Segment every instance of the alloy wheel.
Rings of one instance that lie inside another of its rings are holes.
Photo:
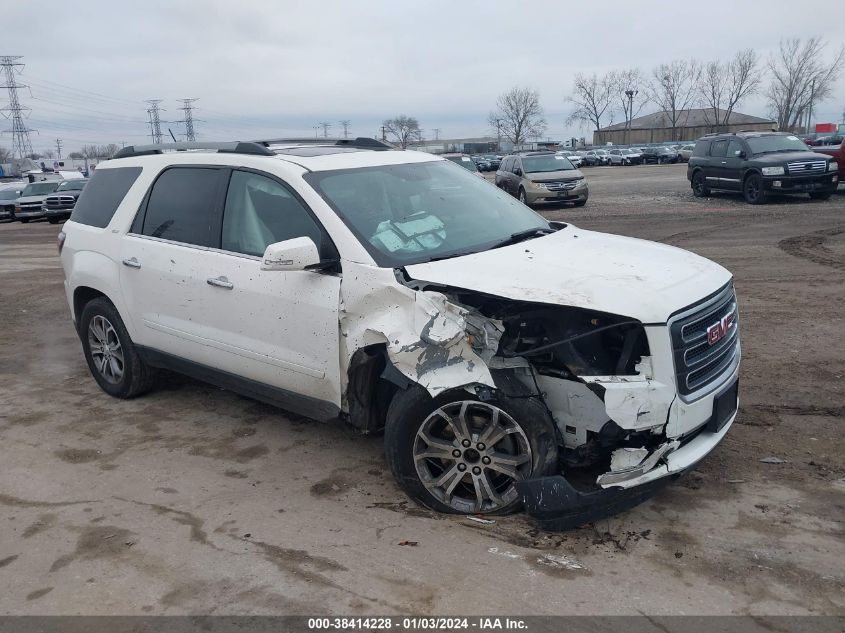
[[[108,319],[101,315],[96,315],[91,320],[88,327],[88,344],[93,363],[99,374],[108,382],[112,384],[119,384],[123,377],[125,365],[123,349],[116,331]]]
[[[487,403],[468,400],[446,404],[432,412],[421,425],[414,440],[413,457],[417,474],[429,493],[441,502],[460,512],[491,512],[514,502],[518,495],[514,484],[528,476],[532,468],[532,450],[526,434],[520,425],[502,409]]]

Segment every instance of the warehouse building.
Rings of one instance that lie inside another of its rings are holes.
[[[742,130],[769,131],[777,129],[777,123],[772,120],[736,112],[732,112],[726,125],[716,125],[713,109],[696,108],[681,111],[673,129],[669,113],[662,111],[632,119],[629,128],[624,122],[596,130],[593,136],[594,145],[618,144],[657,143],[669,141],[692,141],[706,134],[714,132],[734,132]],[[719,120],[724,120],[725,111],[719,110]]]

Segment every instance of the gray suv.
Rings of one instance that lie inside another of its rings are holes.
[[[579,207],[586,204],[589,194],[588,185],[583,175],[566,157],[550,152],[538,152],[519,155],[511,155],[504,158],[495,176],[496,186],[519,198],[521,202],[530,206],[536,204],[570,202]]]

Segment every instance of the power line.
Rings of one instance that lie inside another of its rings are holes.
[[[162,100],[161,99],[145,100],[145,102],[150,104],[150,108],[146,110],[149,116],[150,136],[154,144],[162,144],[162,138],[160,114],[162,110],[159,106]]]
[[[4,86],[9,92],[9,104],[1,110],[7,118],[11,120],[11,129],[3,132],[11,132],[12,138],[13,155],[17,155],[20,160],[24,160],[33,153],[29,132],[34,130],[27,128],[24,122],[24,113],[30,112],[30,108],[21,106],[17,92],[17,88],[24,88],[28,86],[16,83],[15,73],[22,73],[23,64],[17,61],[22,56],[2,56],[0,60],[0,67],[2,67],[6,82]],[[17,66],[21,68],[16,71]]]
[[[328,129],[332,126],[330,123],[326,122],[319,122],[321,123],[317,124],[323,128],[323,134],[324,138],[328,138]]]
[[[185,125],[186,135],[186,140],[192,142],[196,140],[194,125],[195,120],[193,117],[193,108],[192,103],[198,100],[197,98],[187,98],[182,100],[183,106],[179,109],[184,112],[184,119],[180,121],[176,121],[173,123],[182,123]]]
[[[342,120],[338,122],[343,128],[343,138],[348,138],[348,130],[351,122],[348,120]]]

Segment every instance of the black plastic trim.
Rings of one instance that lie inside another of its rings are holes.
[[[340,408],[332,402],[317,399],[246,378],[147,347],[135,345],[136,349],[143,360],[151,366],[177,372],[194,378],[309,418],[322,421],[337,419],[341,412]]]

